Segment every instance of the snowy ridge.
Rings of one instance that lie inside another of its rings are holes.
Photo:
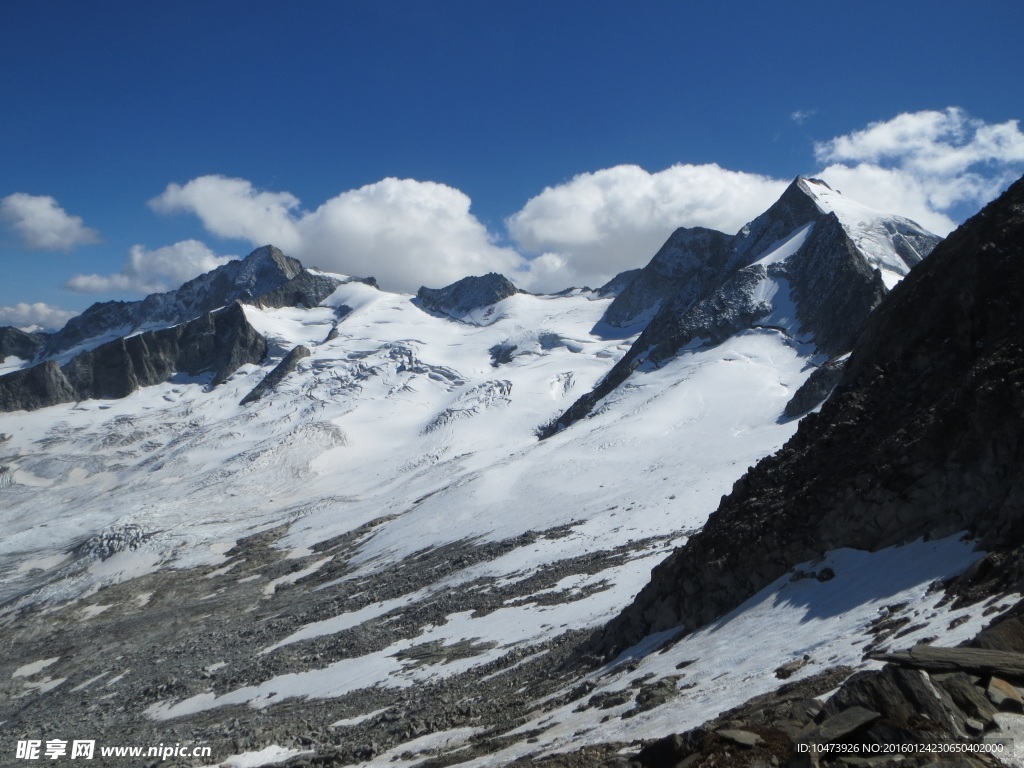
[[[887,287],[891,288],[909,273],[911,268],[924,259],[941,239],[924,230],[914,222],[905,218],[883,213],[845,197],[819,179],[800,179],[801,187],[811,196],[822,212],[835,214],[859,250],[872,266],[880,270]]]

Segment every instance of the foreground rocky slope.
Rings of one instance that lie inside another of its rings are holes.
[[[951,236],[895,290],[872,317],[853,352],[838,388],[819,414],[806,417],[786,447],[745,474],[699,534],[654,571],[651,583],[604,633],[598,646],[609,654],[633,644],[648,633],[677,626],[690,630],[712,621],[796,565],[839,547],[874,550],[926,536],[939,537],[964,530],[988,550],[1014,550],[1024,539],[1024,399],[1024,310],[1018,298],[1024,290],[1024,181],[1020,181]]]

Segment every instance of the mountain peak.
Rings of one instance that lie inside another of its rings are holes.
[[[288,279],[294,278],[303,268],[301,262],[284,254],[280,249],[270,243],[254,250],[242,260],[245,269],[276,269]]]
[[[489,273],[483,276],[467,276],[443,288],[433,289],[421,286],[417,293],[417,299],[425,309],[461,319],[470,312],[487,307],[518,293],[518,289],[509,279],[499,273]]]

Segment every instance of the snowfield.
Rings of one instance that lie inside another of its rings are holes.
[[[780,448],[798,427],[783,408],[824,358],[801,332],[787,279],[775,275],[755,286],[756,300],[771,307],[756,325],[715,346],[698,339],[661,367],[646,365],[579,422],[541,442],[538,433],[603,378],[637,338],[600,322],[611,300],[579,289],[554,296],[517,294],[457,319],[426,311],[411,297],[348,281],[316,308],[244,308],[247,319],[271,344],[263,364],[243,366],[218,387],[207,377],[178,377],[120,400],[96,400],[0,415],[0,626],[15,627],[23,614],[51,617],[74,636],[180,612],[195,624],[159,628],[150,657],[74,659],[74,650],[21,662],[6,675],[20,697],[87,690],[101,701],[130,692],[139,717],[154,728],[291,712],[304,702],[323,702],[326,726],[342,740],[390,717],[392,698],[405,690],[459,680],[507,687],[529,703],[507,747],[465,765],[501,765],[519,757],[676,733],[778,686],[777,668],[792,664],[794,680],[840,665],[864,669],[864,647],[877,642],[879,617],[907,619],[911,628],[885,647],[907,647],[927,637],[950,646],[976,633],[984,619],[942,604],[933,583],[961,572],[983,555],[955,537],[871,554],[840,549],[805,567],[811,577],[781,579],[714,624],[675,642],[674,632],[659,634],[588,676],[583,698],[556,687],[536,696],[517,674],[543,665],[566,636],[579,640],[617,615],[649,580],[650,570],[699,528],[747,468]],[[877,214],[829,192],[815,192],[821,210],[834,212],[891,286],[910,268],[878,232]],[[426,756],[461,750],[487,730],[481,725],[411,727],[397,745],[367,753],[364,765],[415,765]],[[304,753],[301,744],[269,736],[258,743],[236,742],[227,766],[264,766]],[[298,344],[310,351],[275,389],[243,407],[240,402]],[[756,264],[779,265],[798,251],[815,226],[807,223],[772,245]],[[658,682],[672,694],[659,707],[632,712],[635,690]],[[141,660],[150,676],[174,657],[175,675],[139,683]]]

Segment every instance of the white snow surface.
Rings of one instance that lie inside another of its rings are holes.
[[[499,303],[484,326],[424,314],[406,297],[356,283],[343,284],[320,308],[245,309],[248,319],[273,345],[270,360],[242,368],[215,389],[207,377],[177,378],[118,400],[92,401],[0,415],[0,462],[11,467],[0,516],[6,534],[0,542],[0,615],[31,604],[59,605],[93,594],[99,587],[165,568],[224,565],[232,542],[255,532],[286,526],[277,546],[292,557],[310,556],[318,543],[378,521],[359,541],[346,579],[364,579],[401,558],[456,541],[504,541],[530,531],[564,530],[458,571],[415,593],[307,624],[262,652],[350,628],[417,600],[482,577],[518,582],[549,563],[633,543],[637,551],[597,574],[568,576],[556,587],[578,597],[557,605],[540,604],[538,592],[482,616],[460,611],[381,651],[228,691],[159,702],[147,714],[160,720],[239,703],[261,710],[293,697],[324,698],[371,686],[402,687],[466,671],[518,648],[607,622],[649,581],[651,569],[702,524],[746,468],[783,446],[798,424],[781,416],[785,405],[820,360],[813,346],[799,342],[787,281],[773,277],[757,289],[774,308],[761,327],[742,332],[718,346],[691,345],[663,367],[631,377],[587,418],[541,443],[534,430],[560,414],[608,372],[634,339],[605,339],[590,333],[611,300],[583,293],[561,296],[515,295]],[[522,727],[545,729],[537,744],[522,744],[466,765],[498,765],[534,749],[556,751],[592,742],[657,736],[689,728],[778,684],[771,670],[806,653],[812,658],[798,677],[839,664],[860,666],[868,625],[887,606],[902,602],[924,628],[899,640],[903,646],[938,632],[946,645],[977,632],[975,618],[947,633],[953,613],[927,587],[981,557],[965,543],[950,538],[872,554],[842,550],[807,568],[834,568],[832,581],[781,579],[723,619],[659,653],[649,653],[672,635],[653,637],[628,658],[593,674],[597,692],[624,688],[637,676],[680,674],[680,696],[650,712],[601,724],[607,710],[574,711],[579,701]],[[476,643],[480,653],[439,663],[411,664],[396,653],[434,641]],[[312,351],[274,391],[244,407],[238,402],[298,343]],[[811,230],[806,226],[776,244],[764,257],[771,264],[795,253]],[[106,560],[84,554],[100,533],[130,543]],[[328,563],[312,558],[306,567],[264,587],[266,595]],[[493,367],[489,349],[508,342],[518,345],[512,362]],[[472,733],[459,731],[423,741],[423,750],[464,741]],[[247,754],[228,764],[257,765],[266,755]],[[641,666],[628,674],[622,662],[636,658]],[[409,746],[369,764],[387,764]]]
[[[819,209],[825,213],[834,213],[850,237],[867,259],[871,266],[879,269],[886,286],[890,289],[909,273],[911,267],[898,253],[893,244],[894,238],[900,238],[906,247],[913,247],[900,233],[927,234],[921,227],[911,220],[878,211],[844,196],[823,182],[813,179],[803,179],[804,188],[811,193]]]

